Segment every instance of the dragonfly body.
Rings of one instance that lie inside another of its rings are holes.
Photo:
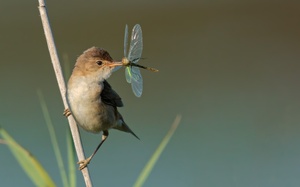
[[[141,65],[131,62],[130,62],[125,56],[122,60],[123,65],[126,66],[133,66],[148,70],[153,72],[157,72],[160,71],[154,68],[148,67]]]

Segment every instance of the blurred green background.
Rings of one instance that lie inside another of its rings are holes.
[[[299,85],[300,73],[300,2],[291,0],[259,1],[213,1],[191,0],[141,1],[136,0],[114,1],[47,1],[48,11],[58,51],[62,61],[64,53],[68,55],[71,68],[79,55],[86,49],[92,46],[104,47],[114,59],[121,59],[123,54],[123,40],[125,23],[131,27],[138,22],[143,27],[144,47],[142,64],[158,68],[160,73],[142,72],[144,79],[144,91],[141,98],[136,98],[126,82],[123,69],[114,73],[108,81],[121,96],[126,107],[120,109],[127,123],[142,140],[138,141],[129,134],[111,130],[110,136],[89,166],[92,179],[95,186],[131,186],[168,129],[177,114],[182,114],[183,118],[180,126],[144,186],[241,186],[249,187],[258,186],[265,187],[300,186],[300,125],[300,89]],[[62,185],[47,129],[42,114],[36,91],[37,87],[43,91],[59,138],[63,154],[66,155],[66,137],[67,121],[62,115],[63,107],[50,59],[37,7],[38,1],[0,1],[0,51],[1,55],[0,70],[0,124],[20,143],[38,158],[59,186]],[[5,145],[0,145],[0,176],[1,186],[32,186],[33,184],[21,169]],[[80,131],[86,154],[90,155],[100,140],[101,136]],[[83,178],[78,170],[78,186],[83,186]]]

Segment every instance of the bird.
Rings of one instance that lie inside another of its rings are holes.
[[[129,127],[125,122],[122,116],[117,109],[119,107],[123,107],[122,99],[106,80],[110,77],[115,68],[116,68],[124,65],[119,62],[114,62],[112,58],[106,50],[96,47],[92,47],[84,51],[85,52],[78,57],[67,85],[66,95],[69,109],[65,109],[64,114],[67,118],[71,114],[79,126],[85,130],[92,133],[98,133],[103,132],[101,141],[91,156],[84,160],[78,162],[80,170],[84,169],[90,162],[101,146],[105,141],[109,134],[108,130],[115,129],[129,133],[130,133],[139,140],[139,138]]]

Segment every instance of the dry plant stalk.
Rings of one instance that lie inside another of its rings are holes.
[[[65,108],[69,108],[66,100],[66,84],[65,84],[60,64],[52,33],[50,25],[48,18],[45,4],[44,0],[38,0],[39,2],[39,10],[46,39],[51,59],[52,64],[54,69],[58,84],[62,98],[63,102]],[[68,117],[69,124],[71,131],[78,159],[79,160],[84,160],[85,158],[83,149],[78,128],[74,119],[72,115]],[[87,187],[92,187],[92,185],[88,170],[88,168],[87,167],[80,171],[82,172],[82,173]]]

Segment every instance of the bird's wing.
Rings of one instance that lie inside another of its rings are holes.
[[[120,97],[111,87],[109,83],[105,80],[103,82],[104,87],[100,95],[101,95],[101,99],[105,104],[110,105],[114,107],[122,107],[123,105],[123,103]]]

